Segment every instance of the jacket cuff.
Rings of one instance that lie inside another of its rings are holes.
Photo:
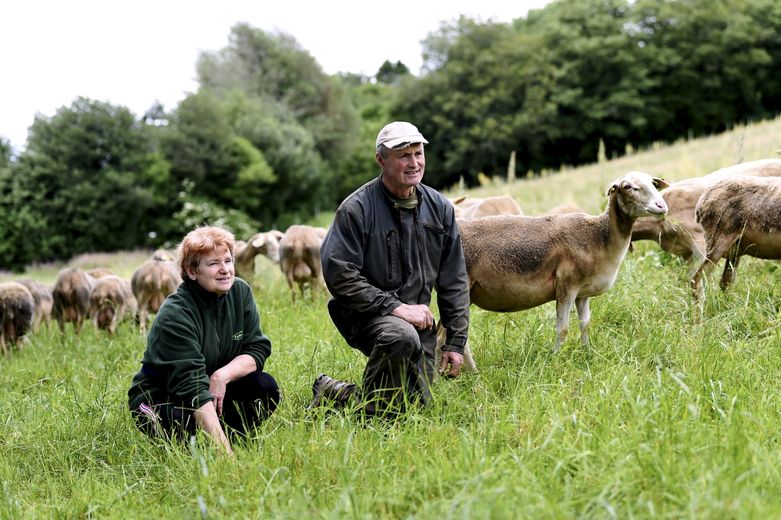
[[[450,344],[446,344],[442,347],[442,351],[454,352],[463,355],[465,350],[465,346],[464,345],[458,346]]]
[[[196,410],[208,402],[215,400],[212,394],[206,390],[207,391],[200,392],[192,399],[191,404],[193,410]]]

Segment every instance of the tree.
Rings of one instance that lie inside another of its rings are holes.
[[[90,251],[111,251],[146,246],[150,243],[149,233],[157,227],[156,216],[168,211],[155,207],[156,202],[168,199],[162,194],[155,194],[154,189],[167,185],[168,165],[153,151],[146,128],[125,108],[78,97],[70,107],[61,107],[53,117],[37,116],[31,128],[26,149],[20,156],[14,170],[16,182],[13,186],[15,208],[21,222],[15,229],[25,233],[26,244],[32,244],[32,254],[21,255],[25,261],[64,259],[75,254]]]
[[[378,82],[390,85],[397,84],[400,80],[402,78],[411,74],[407,66],[398,60],[394,65],[387,60],[385,60],[378,70],[375,77]]]
[[[220,95],[225,95],[238,89],[252,97],[272,100],[287,108],[297,122],[312,134],[318,153],[327,161],[335,165],[341,155],[353,149],[355,145],[355,135],[359,122],[354,109],[349,102],[347,89],[339,77],[326,75],[311,55],[300,47],[294,37],[283,33],[270,34],[240,22],[231,29],[228,47],[214,53],[203,53],[199,59],[197,69],[200,85]]]

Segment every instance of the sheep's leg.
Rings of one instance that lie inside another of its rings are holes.
[[[463,356],[464,360],[463,365],[463,369],[467,371],[473,372],[477,370],[475,361],[474,361],[470,346],[468,339],[464,347],[464,352]]]
[[[147,326],[148,312],[146,308],[141,308],[138,313],[138,318],[140,327],[141,335],[144,336],[146,335]]]
[[[562,297],[558,297],[556,302],[557,320],[557,336],[555,345],[553,351],[555,353],[559,351],[563,342],[566,338],[568,331],[568,322],[574,300],[575,300],[574,295],[565,295]]]
[[[581,341],[584,346],[589,344],[588,329],[590,321],[590,309],[588,297],[582,297],[575,300],[576,309],[578,314],[581,334]]]
[[[735,243],[730,249],[727,255],[724,268],[720,282],[720,286],[721,290],[725,290],[734,282],[736,275],[736,271],[739,261],[739,244]]]
[[[292,271],[286,275],[287,282],[291,293],[291,298],[293,303],[295,303],[296,297],[296,285],[293,279]]]
[[[704,298],[704,290],[701,283],[703,277],[707,280],[711,272],[721,258],[725,257],[737,237],[734,235],[728,236],[716,237],[712,242],[709,238],[706,250],[706,255],[704,260],[697,269],[691,281],[691,286],[695,302],[701,302]]]
[[[441,365],[442,355],[442,348],[445,344],[447,333],[446,329],[442,326],[441,322],[438,321],[436,325],[437,334],[436,338],[434,368],[435,366],[434,375],[435,379],[439,373],[439,369]],[[476,364],[474,360],[469,346],[469,342],[467,341],[464,347],[462,370],[472,372],[476,371]]]

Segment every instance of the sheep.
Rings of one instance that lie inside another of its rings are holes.
[[[781,259],[781,178],[767,177],[736,176],[718,181],[705,189],[695,208],[696,221],[703,226],[706,244],[704,259],[700,262],[691,280],[691,288],[696,302],[702,298],[701,278],[708,275],[722,258],[726,259],[720,283],[721,290],[726,290],[734,281],[740,256],[747,255],[763,259]]]
[[[743,175],[762,177],[774,177],[781,176],[781,159],[772,158],[753,161],[722,168],[704,176],[687,179],[673,183],[662,194],[670,211],[665,221],[644,217],[637,220],[633,229],[632,240],[652,240],[658,243],[665,252],[693,261],[694,269],[705,259],[705,238],[703,228],[695,219],[695,207],[703,192],[708,186],[722,179]]]
[[[279,263],[279,242],[284,234],[277,230],[272,230],[255,234],[246,242],[241,240],[237,241],[234,247],[234,256],[236,275],[248,280],[253,280],[255,272],[255,259],[258,254],[263,254],[275,263]]]
[[[507,195],[501,195],[497,196],[491,196],[484,198],[468,198],[465,196],[450,200],[455,209],[456,217],[468,218],[469,217],[478,217],[492,215],[523,215],[522,209],[514,199]]]
[[[294,302],[297,296],[293,285],[297,285],[303,299],[306,285],[310,287],[313,300],[320,289],[326,290],[322,275],[320,252],[320,247],[327,231],[325,228],[302,225],[292,225],[286,231],[279,243],[280,253],[280,267],[285,276],[291,292],[291,297]]]
[[[668,214],[666,219],[660,220],[648,217],[642,217],[636,221],[632,231],[632,241],[643,240],[652,240],[658,243],[663,250],[686,260],[692,259],[696,265],[704,256],[704,240],[703,229],[694,219],[694,208],[702,192],[710,181],[703,177],[683,180],[673,183],[661,193],[668,206]]]
[[[99,267],[91,269],[86,271],[89,275],[96,279],[106,276],[112,276],[117,275],[111,269],[104,267]]]
[[[158,249],[153,252],[152,259],[153,260],[165,261],[169,261],[174,262],[175,258],[174,254],[173,254],[168,251],[164,249]]]
[[[137,301],[132,292],[130,282],[115,275],[108,275],[97,278],[90,296],[90,311],[95,327],[102,330],[107,330],[109,334],[115,334],[119,324],[127,314],[134,316],[137,311]]]
[[[25,286],[14,281],[0,283],[0,351],[4,355],[9,354],[12,346],[18,348],[25,339],[25,335],[30,329],[32,325],[34,308],[34,301],[33,296]]]
[[[613,182],[607,193],[609,200],[608,207],[601,215],[593,216],[582,213],[573,213],[534,217],[510,215],[458,220],[468,277],[471,303],[489,311],[514,312],[531,308],[556,300],[557,320],[557,335],[553,352],[559,351],[568,331],[569,315],[574,302],[580,319],[581,341],[588,344],[587,328],[590,320],[589,298],[604,293],[613,286],[621,263],[630,245],[632,226],[637,217],[651,215],[661,218],[667,213],[667,205],[657,190],[667,186],[667,182],[643,172],[632,171]]]
[[[131,287],[133,295],[137,301],[138,311],[138,318],[141,334],[145,336],[147,332],[147,325],[150,313],[157,313],[165,298],[170,294],[176,291],[182,280],[179,268],[169,255],[156,252],[151,259],[145,262],[135,270],[131,277]]]
[[[89,298],[96,279],[84,271],[78,268],[65,268],[59,272],[53,288],[53,299],[52,316],[58,323],[61,332],[65,332],[65,324],[69,322],[73,323],[75,333],[79,334],[84,320],[89,314]]]
[[[29,290],[33,297],[34,303],[34,309],[32,330],[36,331],[44,324],[48,325],[51,321],[52,315],[53,298],[52,289],[49,285],[30,279],[21,279],[17,282],[25,286]]]

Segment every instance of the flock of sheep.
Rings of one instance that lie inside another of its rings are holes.
[[[720,284],[723,289],[733,282],[740,255],[769,259],[781,259],[781,159],[765,159],[724,168],[704,176],[670,183],[642,172],[629,172],[609,185],[607,209],[600,215],[588,215],[574,207],[558,207],[541,216],[527,217],[511,196],[453,199],[465,257],[472,305],[495,312],[515,312],[555,301],[557,318],[554,351],[559,350],[568,332],[568,320],[573,306],[577,309],[582,343],[588,343],[589,299],[612,288],[620,266],[633,241],[654,240],[667,252],[693,260],[691,286],[695,300],[702,301],[702,279],[723,258],[727,258]],[[144,335],[149,317],[181,281],[178,267],[169,254],[160,250],[136,270],[129,281],[101,269],[86,271],[66,267],[60,272],[53,288],[31,280],[0,283],[0,348],[7,354],[7,343],[17,344],[29,329],[35,330],[44,322],[56,319],[61,330],[71,321],[77,333],[85,319],[91,318],[97,328],[113,333],[126,314],[136,317]],[[285,231],[265,231],[235,245],[236,274],[252,282],[256,257],[261,254],[279,264],[294,298],[309,286],[313,295],[326,290],[322,279],[319,249],[327,229],[296,224]],[[465,368],[476,368],[467,344]]]
[[[129,316],[138,322],[141,334],[146,335],[150,315],[157,312],[165,298],[176,290],[182,280],[179,266],[168,252],[159,250],[133,272],[130,280],[123,279],[106,268],[83,270],[79,268],[65,268],[60,271],[53,286],[27,279],[0,283],[0,351],[5,354],[25,340],[27,332],[37,330],[42,324],[57,321],[60,331],[65,332],[66,324],[71,323],[75,333],[79,333],[85,321],[90,319],[96,328],[114,334],[122,321]],[[247,241],[237,240],[234,251],[236,274],[252,282],[256,255],[263,254],[279,264],[290,287],[293,301],[296,297],[296,288],[302,296],[308,286],[315,295],[323,286],[320,263],[319,248],[326,231],[322,228],[295,224],[285,232],[271,231],[256,234]]]

